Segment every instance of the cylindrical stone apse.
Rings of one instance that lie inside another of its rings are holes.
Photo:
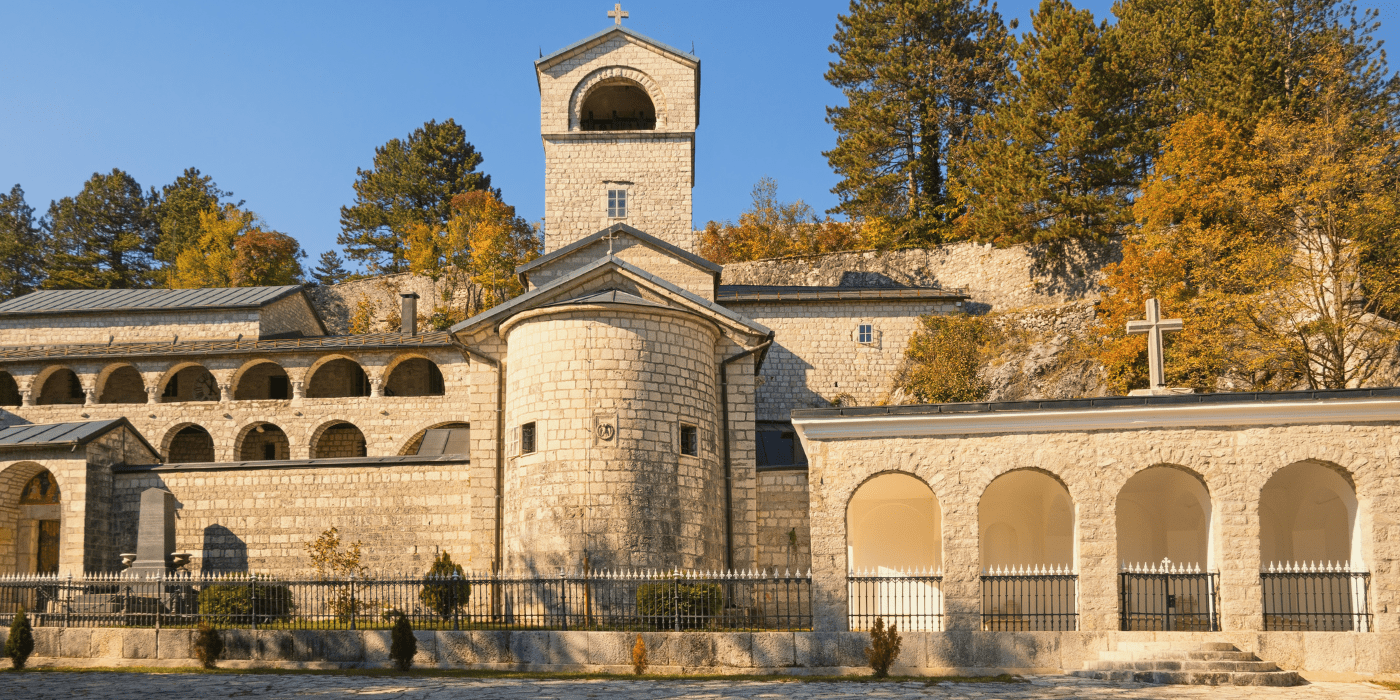
[[[636,304],[555,305],[526,312],[504,324],[500,331],[508,345],[506,400],[507,456],[504,490],[504,548],[510,570],[553,574],[560,568],[578,570],[586,564],[593,570],[639,567],[721,568],[724,561],[724,485],[719,453],[716,350],[719,331],[703,317],[636,300]]]

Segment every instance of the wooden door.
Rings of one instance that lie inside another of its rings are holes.
[[[40,520],[39,525],[37,563],[36,572],[42,574],[57,574],[59,567],[59,544],[60,520]]]

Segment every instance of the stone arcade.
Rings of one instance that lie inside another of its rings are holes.
[[[901,286],[789,287],[721,285],[722,268],[697,256],[691,206],[700,86],[699,58],[622,27],[620,6],[609,29],[536,60],[546,172],[545,255],[517,270],[528,291],[445,332],[418,332],[415,297],[405,296],[401,332],[332,336],[304,288],[41,291],[0,305],[0,573],[115,572],[136,544],[142,493],[155,488],[174,494],[177,544],[197,571],[285,574],[306,569],[305,544],[330,525],[365,545],[367,564],[384,571],[419,573],[444,549],[470,570],[551,573],[563,568],[812,569],[813,631],[749,636],[733,662],[712,641],[664,652],[675,669],[696,666],[837,668],[860,665],[858,634],[876,614],[908,618],[905,663],[910,670],[1077,669],[1124,644],[1235,645],[1293,670],[1400,673],[1400,627],[1394,510],[1400,390],[1178,396],[1158,385],[1145,396],[1026,403],[881,407],[920,314],[954,313],[973,298],[959,289]],[[625,664],[568,633],[538,633],[539,658],[507,644],[501,654],[453,657],[439,642],[442,663]],[[1279,595],[1302,578],[1300,568],[1343,589]],[[858,598],[851,571],[873,580],[874,592],[904,591],[903,599]],[[1032,579],[1048,582],[1034,601],[1016,593]],[[1177,576],[1189,587],[1151,589],[1153,578]],[[1143,329],[1172,330],[1154,317]]]

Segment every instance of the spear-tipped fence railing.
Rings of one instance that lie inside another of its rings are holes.
[[[983,571],[981,582],[982,629],[993,631],[1072,631],[1078,629],[1078,577],[1069,566],[1027,566],[995,567]]]
[[[1157,563],[1124,563],[1119,573],[1120,631],[1219,631],[1218,598],[1219,574],[1202,570],[1199,564],[1175,563],[1166,559]]]
[[[1371,631],[1371,621],[1368,602],[1370,573],[1350,562],[1270,562],[1260,573],[1262,591],[1264,627],[1265,631]]]
[[[877,618],[881,618],[886,624],[895,623],[903,631],[941,631],[943,627],[942,573],[933,569],[894,570],[882,568],[877,570],[850,571],[847,576],[849,629],[853,631],[866,631],[873,627]]]
[[[205,622],[219,628],[342,629],[388,629],[402,614],[418,629],[507,629],[667,631],[696,630],[803,630],[812,628],[812,574],[769,571],[636,571],[564,572],[552,577],[475,574],[445,577],[378,575],[350,578],[329,578],[232,574],[182,574],[142,579],[120,573],[91,573],[81,576],[0,576],[0,623],[7,625],[18,610],[27,609],[35,625],[53,627],[183,627]]]

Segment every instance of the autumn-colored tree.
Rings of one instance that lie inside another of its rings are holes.
[[[1133,220],[1129,196],[1137,187],[1136,154],[1143,148],[1135,123],[1132,86],[1128,78],[1137,69],[1122,62],[1107,22],[1095,22],[1091,11],[1075,9],[1067,0],[1044,0],[1032,17],[1033,30],[1010,42],[1015,69],[1001,86],[1003,96],[991,113],[976,117],[974,136],[958,149],[954,193],[967,209],[957,222],[963,236],[1002,245],[1030,242],[1058,243],[1070,240],[1103,241],[1119,233]]]
[[[542,246],[538,232],[510,206],[505,204],[491,191],[478,191],[455,196],[451,203],[451,214],[445,225],[438,227],[416,223],[408,228],[406,255],[410,271],[430,277],[439,286],[443,308],[433,312],[445,311],[456,321],[524,292],[513,269],[539,256]]]
[[[700,239],[700,256],[721,264],[794,255],[827,253],[864,247],[856,225],[829,219],[818,219],[809,205],[802,201],[782,202],[777,198],[777,181],[764,176],[752,189],[752,206],[740,215],[739,223],[709,221]]]
[[[943,223],[951,215],[945,175],[949,152],[966,138],[973,117],[989,108],[1007,65],[1003,47],[1007,31],[998,12],[984,0],[852,0],[848,14],[839,16],[831,52],[837,55],[825,78],[844,93],[847,105],[827,108],[827,118],[837,132],[837,146],[825,154],[841,180],[833,190],[841,199],[836,210],[857,219],[880,219],[906,244],[939,241],[944,234]]]
[[[191,167],[186,169],[175,181],[163,187],[153,209],[160,233],[155,249],[155,258],[166,266],[174,263],[180,252],[197,240],[201,229],[200,213],[210,209],[220,209],[222,200],[232,197],[232,193],[220,189],[210,176],[204,175],[196,168]],[[244,202],[240,201],[233,206],[242,207]]]
[[[963,314],[953,315],[934,315],[920,316],[921,327],[912,335],[905,353],[906,365],[896,383],[918,401],[928,403],[981,401],[987,397],[990,388],[979,376],[984,345],[988,342],[991,332],[985,318]]]
[[[164,270],[168,287],[179,288],[231,287],[298,284],[303,279],[299,259],[305,256],[296,240],[285,234],[265,229],[265,223],[254,213],[226,203],[222,208],[210,208],[200,213],[198,233],[180,252],[172,264]]]

